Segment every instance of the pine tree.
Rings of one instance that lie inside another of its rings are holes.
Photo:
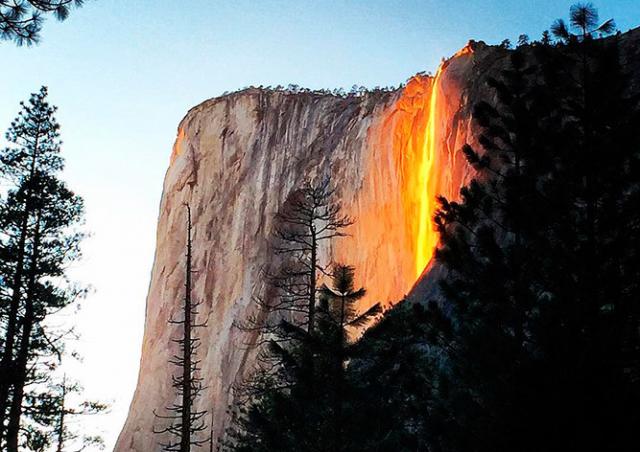
[[[344,236],[343,230],[353,221],[341,212],[340,205],[335,202],[329,179],[316,184],[306,183],[291,195],[277,216],[272,250],[277,270],[268,275],[266,297],[258,301],[262,317],[254,317],[247,329],[254,328],[262,335],[259,343],[263,348],[259,354],[257,368],[250,378],[239,386],[236,396],[235,421],[230,431],[225,447],[243,450],[322,450],[322,441],[318,442],[316,432],[335,425],[335,420],[326,413],[336,407],[321,402],[332,390],[327,384],[336,374],[336,357],[328,352],[338,353],[336,330],[328,336],[328,298],[318,299],[328,288],[319,286],[319,278],[330,273],[328,266],[319,260],[318,248],[321,242]],[[345,316],[351,315],[347,297],[360,294],[345,294]],[[296,426],[300,426],[299,435],[293,434]],[[345,322],[337,331],[341,331],[348,326]],[[318,409],[310,410],[309,405],[314,405]]]
[[[172,386],[176,392],[179,402],[165,408],[169,415],[161,415],[154,413],[158,419],[172,422],[168,426],[158,429],[154,429],[154,433],[161,434],[170,434],[171,440],[167,442],[161,443],[162,449],[169,452],[190,452],[192,447],[201,447],[209,441],[201,436],[206,429],[204,418],[207,412],[203,410],[196,410],[195,402],[203,389],[202,378],[199,374],[201,361],[197,359],[197,350],[201,341],[195,334],[195,329],[205,327],[207,323],[197,323],[199,301],[194,303],[191,297],[192,287],[192,227],[190,206],[186,204],[187,218],[187,233],[186,248],[185,293],[182,311],[183,318],[179,320],[169,320],[169,324],[182,326],[182,337],[171,340],[179,345],[180,354],[173,356],[169,362],[180,370],[178,376],[172,376]]]
[[[515,86],[507,77],[496,87],[503,111],[487,108],[476,117],[486,130],[482,156],[466,150],[470,161],[490,176],[463,191],[463,204],[444,203],[439,218],[443,244],[437,256],[450,272],[442,284],[446,300],[454,303],[452,321],[454,352],[450,356],[450,369],[441,376],[453,389],[441,406],[450,433],[442,436],[450,448],[461,450],[540,450],[550,443],[529,438],[554,438],[556,448],[625,450],[632,437],[630,425],[638,419],[623,415],[638,397],[638,388],[631,375],[637,375],[637,361],[630,356],[639,350],[637,309],[629,297],[636,286],[631,280],[639,276],[635,253],[626,250],[638,215],[626,203],[639,186],[637,176],[629,172],[638,156],[639,142],[632,137],[632,123],[638,119],[632,101],[626,98],[616,41],[594,41],[588,34],[595,20],[582,9],[574,9],[582,33],[572,41],[563,57],[541,62],[547,77],[538,88],[533,80],[521,86],[532,94],[524,110],[512,101],[518,97],[504,87]],[[497,156],[501,165],[488,163]],[[503,154],[509,147],[518,153]]]
[[[426,308],[421,305],[402,302],[386,313],[380,322],[368,329],[360,340],[353,346],[351,359],[346,371],[347,384],[350,390],[347,405],[349,412],[349,423],[345,425],[345,443],[351,446],[351,451],[384,451],[389,450],[406,451],[431,450],[432,446],[428,439],[434,436],[438,429],[435,425],[441,418],[434,409],[436,397],[434,383],[442,362],[441,354],[429,352],[435,339],[429,335],[437,330],[431,326],[437,318],[435,314],[440,313],[442,328],[436,331],[445,338],[449,338],[446,327],[450,322],[434,304]]]
[[[4,441],[7,451],[18,451],[23,418],[32,416],[37,399],[30,395],[29,389],[35,382],[46,383],[52,369],[56,368],[64,351],[65,334],[57,334],[44,320],[80,298],[84,294],[84,290],[66,282],[65,271],[68,265],[80,256],[79,244],[83,236],[77,229],[83,215],[83,202],[57,177],[64,165],[60,152],[59,127],[54,116],[56,109],[47,102],[47,89],[43,88],[32,96],[28,103],[22,104],[22,110],[9,129],[7,139],[12,146],[4,150],[0,158],[2,175],[10,186],[2,203],[0,213],[0,227],[2,231],[1,264],[3,292],[2,355],[0,362],[0,441]]]
[[[327,178],[318,183],[305,182],[299,190],[295,191],[277,215],[273,250],[276,255],[284,258],[284,263],[275,274],[270,277],[270,285],[277,289],[279,303],[275,309],[279,310],[303,312],[304,319],[299,324],[305,326],[310,335],[314,331],[318,284],[318,273],[326,273],[326,266],[319,261],[318,250],[321,242],[344,236],[343,230],[352,224],[352,220],[341,212],[341,205],[334,200],[334,192],[330,187],[330,180]]]
[[[257,347],[262,347],[273,341],[284,343],[297,338],[290,336],[290,328],[302,328],[312,335],[314,330],[319,286],[319,277],[328,273],[328,265],[320,260],[319,249],[322,242],[345,236],[344,229],[351,225],[352,221],[348,216],[341,213],[341,205],[335,200],[334,191],[330,186],[330,180],[326,178],[316,183],[306,181],[290,195],[275,217],[274,231],[271,240],[272,263],[264,278],[266,288],[261,296],[255,298],[256,313],[249,316],[247,321],[236,323],[236,327],[252,335],[258,334]],[[273,365],[273,356],[267,348],[257,357],[261,367]],[[240,391],[245,393],[251,385],[249,381],[241,384],[245,388]]]
[[[43,15],[48,14],[52,14],[59,20],[65,20],[68,16],[71,7],[80,7],[84,2],[84,0],[0,0],[0,40],[12,40],[19,45],[32,45],[39,41],[43,20]]]
[[[580,3],[573,5],[570,9],[570,20],[569,27],[563,19],[559,19],[555,21],[551,28],[552,33],[558,38],[568,43],[583,42],[611,34],[615,29],[615,23],[613,19],[607,20],[600,24],[598,23],[599,17],[597,9],[590,3]],[[570,31],[573,29],[577,32],[575,34]]]
[[[529,36],[525,34],[521,34],[518,38],[517,45],[519,47],[524,46],[529,44]]]
[[[354,448],[348,441],[345,432],[349,419],[344,412],[344,406],[351,390],[345,377],[345,367],[352,354],[353,344],[349,337],[370,323],[373,317],[381,313],[381,304],[375,304],[364,312],[359,314],[356,303],[367,293],[364,288],[354,289],[354,268],[346,265],[335,264],[331,274],[332,286],[323,285],[321,289],[321,322],[320,335],[326,362],[328,378],[325,383],[333,394],[329,399],[332,406],[330,410],[333,421],[332,431],[327,432],[333,443],[330,449],[336,451],[343,450],[348,451]],[[331,369],[333,360],[333,372]]]
[[[56,452],[65,452],[69,446],[79,447],[81,448],[76,450],[83,450],[88,447],[93,447],[101,450],[105,447],[101,436],[83,434],[79,434],[71,427],[75,419],[79,416],[86,416],[100,414],[109,408],[103,403],[92,401],[85,401],[77,405],[71,405],[69,401],[70,396],[78,395],[82,393],[82,387],[77,383],[70,381],[66,375],[63,375],[62,380],[58,383],[51,386],[51,409],[52,413],[55,417],[53,433],[51,435]]]
[[[533,373],[524,372],[514,364],[529,365],[532,349],[529,341],[532,325],[531,315],[538,300],[538,287],[534,271],[543,264],[535,248],[545,246],[544,232],[546,215],[554,211],[536,185],[550,165],[543,141],[551,139],[553,135],[541,133],[539,119],[548,99],[533,78],[535,66],[527,66],[522,51],[515,51],[511,58],[511,68],[503,71],[501,78],[488,80],[499,98],[497,108],[481,102],[475,110],[475,117],[485,131],[479,138],[484,152],[478,153],[467,146],[462,150],[480,173],[480,178],[461,190],[462,203],[454,203],[440,198],[441,208],[435,217],[442,243],[435,256],[446,268],[448,273],[441,283],[442,293],[452,309],[450,322],[442,321],[443,316],[433,304],[428,314],[434,318],[433,345],[449,348],[447,366],[437,375],[436,386],[447,390],[436,392],[435,409],[443,415],[434,433],[448,450],[524,450],[529,446],[520,442],[530,435],[535,423],[527,423],[529,416],[540,414],[535,405],[525,404],[523,392],[540,386],[530,379]]]
[[[229,450],[246,451],[298,451],[353,450],[346,433],[354,411],[350,402],[352,389],[345,377],[345,368],[352,355],[355,345],[351,337],[374,318],[381,310],[378,303],[360,314],[354,304],[365,295],[364,289],[353,290],[354,268],[336,264],[331,276],[332,286],[323,285],[317,313],[318,317],[315,332],[311,335],[304,329],[285,323],[282,327],[289,330],[289,334],[298,338],[284,346],[274,341],[270,345],[270,353],[279,358],[277,374],[260,374],[260,391],[253,390],[246,409],[236,421],[236,425],[226,446]],[[313,356],[313,366],[309,365],[308,356]]]
[[[318,253],[321,242],[345,236],[344,229],[353,223],[348,216],[341,213],[341,206],[335,199],[333,189],[329,186],[331,181],[327,178],[315,183],[306,181],[290,195],[276,216],[271,245],[273,256],[272,269],[265,274],[266,289],[263,295],[255,299],[257,312],[246,321],[235,325],[240,329],[258,338],[256,345],[259,349],[256,368],[246,380],[239,383],[236,388],[237,407],[244,401],[266,391],[265,385],[278,385],[288,377],[279,373],[283,356],[288,347],[297,347],[299,342],[314,335],[320,276],[328,274],[328,264],[321,261]],[[305,356],[305,367],[313,368],[313,356]]]
[[[630,204],[637,202],[640,183],[638,171],[639,143],[635,132],[638,122],[638,96],[628,97],[629,79],[621,62],[617,36],[595,40],[597,34],[608,34],[613,31],[611,19],[598,28],[597,11],[590,5],[579,5],[571,9],[571,23],[580,33],[564,39],[565,59],[556,60],[546,68],[553,81],[554,96],[568,96],[572,101],[562,104],[560,114],[567,119],[563,128],[564,145],[559,151],[562,163],[555,166],[554,178],[564,184],[550,187],[550,196],[565,200],[568,214],[564,222],[555,225],[553,238],[564,268],[564,272],[549,272],[547,276],[557,297],[569,308],[565,330],[548,327],[558,335],[556,342],[567,344],[562,350],[568,355],[574,349],[573,359],[566,359],[567,372],[577,376],[566,396],[576,408],[572,428],[575,432],[586,428],[592,435],[576,435],[590,446],[606,443],[604,436],[611,436],[608,447],[624,450],[632,437],[633,425],[638,423],[638,417],[623,414],[638,398],[640,340],[638,330],[640,314],[637,302],[640,267],[634,246],[638,239],[639,211]],[[588,359],[575,358],[587,352]],[[598,417],[594,412],[608,413]]]

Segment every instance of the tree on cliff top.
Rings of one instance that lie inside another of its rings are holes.
[[[68,16],[71,6],[80,7],[84,2],[84,0],[0,0],[0,40],[11,40],[15,42],[19,45],[31,45],[38,42],[45,14],[52,14],[59,20],[65,20]]]
[[[187,219],[187,228],[185,278],[185,293],[181,310],[183,318],[179,320],[170,319],[168,322],[173,325],[179,325],[183,328],[181,338],[172,339],[172,342],[177,344],[181,353],[174,355],[168,362],[177,367],[179,372],[177,376],[172,375],[172,386],[175,390],[179,401],[165,408],[171,414],[163,415],[157,414],[154,409],[154,415],[161,420],[170,421],[170,425],[159,429],[154,429],[154,434],[169,434],[172,438],[167,442],[161,443],[163,450],[169,452],[190,452],[192,446],[200,447],[211,441],[197,436],[207,429],[204,419],[207,411],[200,411],[195,408],[195,401],[203,390],[202,379],[199,365],[201,361],[196,358],[197,350],[200,345],[200,340],[194,333],[194,329],[205,327],[207,323],[197,323],[198,307],[202,302],[192,302],[192,230],[190,205],[186,205]]]
[[[599,24],[599,17],[597,9],[590,3],[581,3],[573,5],[570,9],[570,16],[569,27],[563,19],[559,19],[555,21],[551,28],[552,33],[558,38],[566,42],[577,41],[585,41],[600,36],[605,36],[611,34],[615,29],[615,23],[613,19],[607,20]],[[572,33],[571,30],[576,30],[576,34]]]

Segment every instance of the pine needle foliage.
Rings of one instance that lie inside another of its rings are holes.
[[[9,146],[0,153],[0,174],[7,189],[0,202],[0,447],[4,450],[16,452],[23,447],[35,447],[39,444],[46,444],[55,415],[44,401],[51,395],[46,389],[65,354],[65,340],[75,336],[72,329],[60,329],[53,327],[55,314],[82,298],[86,290],[69,281],[66,274],[67,267],[80,257],[80,243],[84,235],[80,229],[84,209],[82,199],[67,187],[59,177],[65,163],[61,155],[60,127],[55,118],[56,107],[49,103],[47,87],[43,87],[26,102],[21,103],[21,111],[10,127],[6,136]]]
[[[73,7],[79,7],[83,5],[84,0],[0,0],[0,40],[8,40],[13,41],[19,46],[25,45],[30,46],[39,42],[45,15],[53,15],[57,20],[62,21],[66,19]]]
[[[559,25],[553,31],[564,40],[555,46],[524,46],[511,53],[509,65],[497,76],[488,80],[492,102],[479,102],[472,115],[482,129],[477,150],[467,145],[463,151],[479,177],[461,190],[461,201],[442,199],[435,220],[442,240],[435,255],[443,273],[438,298],[400,307],[364,336],[361,353],[349,368],[348,378],[359,383],[359,404],[375,416],[393,412],[393,418],[376,421],[371,428],[352,431],[364,450],[416,450],[447,451],[634,450],[640,398],[640,262],[638,258],[640,173],[639,107],[638,96],[630,96],[628,77],[620,60],[617,37],[594,39],[609,30],[609,21],[602,28],[591,5],[578,5],[571,9],[571,26],[576,35],[565,34]]]

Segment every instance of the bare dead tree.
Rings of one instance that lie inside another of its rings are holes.
[[[258,330],[267,341],[273,340],[278,334],[280,320],[284,318],[312,334],[314,330],[319,275],[327,275],[328,263],[321,263],[318,255],[319,247],[322,242],[346,235],[344,229],[354,223],[349,216],[342,214],[341,204],[335,200],[335,190],[331,188],[329,177],[317,182],[305,181],[300,188],[293,192],[276,215],[276,220],[271,243],[271,249],[275,259],[280,260],[277,269],[264,275],[266,289],[262,295],[254,300],[260,307],[258,314],[250,319],[239,327],[246,330]]]
[[[276,215],[274,230],[271,241],[271,249],[276,269],[264,273],[265,291],[254,300],[259,309],[245,321],[235,323],[240,329],[253,334],[252,341],[248,346],[259,348],[257,359],[258,368],[247,381],[240,382],[235,389],[237,398],[253,398],[265,384],[255,378],[272,382],[280,380],[278,375],[284,343],[303,340],[305,335],[313,336],[320,277],[328,274],[329,262],[321,262],[318,253],[321,242],[346,235],[344,229],[353,224],[353,220],[342,212],[341,204],[335,199],[335,189],[331,187],[330,178],[325,178],[316,182],[306,181],[290,195]],[[286,385],[285,380],[279,383]]]
[[[173,356],[168,362],[177,367],[180,372],[177,376],[172,374],[172,385],[180,402],[164,408],[170,414],[160,415],[154,411],[154,415],[159,419],[170,421],[170,425],[160,429],[154,429],[154,433],[161,434],[170,433],[173,439],[168,442],[160,443],[165,452],[191,452],[191,446],[201,447],[209,442],[209,438],[204,439],[198,435],[205,431],[207,427],[203,419],[208,411],[198,411],[194,406],[195,401],[204,388],[202,382],[199,365],[201,361],[197,359],[197,350],[200,345],[200,340],[194,333],[196,328],[206,327],[206,323],[196,323],[200,302],[193,302],[191,297],[192,283],[192,235],[191,212],[189,205],[185,205],[187,212],[187,235],[186,254],[185,295],[182,309],[183,313],[183,320],[177,320],[170,319],[168,323],[182,326],[182,337],[171,340],[179,345],[180,354]]]
[[[327,266],[320,263],[318,256],[318,249],[321,242],[345,236],[344,229],[354,223],[351,218],[341,213],[341,204],[334,199],[334,190],[330,186],[330,178],[326,178],[315,185],[307,181],[291,198],[278,215],[275,231],[276,241],[274,245],[274,254],[287,256],[287,264],[282,267],[280,273],[271,278],[271,282],[278,290],[280,301],[294,309],[306,298],[306,328],[309,335],[314,333],[318,283],[318,273],[327,274]]]

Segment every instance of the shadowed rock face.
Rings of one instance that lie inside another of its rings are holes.
[[[221,436],[227,420],[225,409],[233,402],[231,386],[251,369],[255,352],[250,346],[257,338],[233,326],[254,312],[253,298],[263,291],[262,273],[270,262],[269,242],[274,216],[286,199],[304,180],[331,177],[345,212],[356,219],[346,238],[337,239],[320,250],[322,262],[344,262],[356,267],[358,282],[369,290],[362,309],[378,301],[389,304],[402,300],[414,286],[413,294],[431,294],[439,270],[430,263],[420,277],[423,264],[418,255],[428,255],[433,249],[421,249],[417,234],[435,234],[428,228],[420,228],[420,219],[425,217],[424,207],[439,194],[456,200],[459,189],[472,175],[459,148],[465,143],[477,145],[477,133],[469,111],[481,99],[493,101],[485,79],[506,66],[509,51],[472,42],[442,66],[436,79],[417,75],[400,91],[348,97],[251,89],[207,101],[189,111],[182,121],[165,178],[157,228],[157,244],[147,303],[144,336],[138,383],[126,423],[115,448],[116,452],[149,452],[159,450],[158,441],[167,440],[152,432],[163,425],[153,414],[176,401],[170,385],[174,368],[166,362],[177,350],[170,339],[181,335],[175,326],[166,324],[169,317],[179,318],[184,289],[184,260],[186,229],[184,202],[191,206],[193,223],[193,299],[202,302],[200,321],[208,317],[208,327],[199,330],[202,345],[198,352],[206,388],[197,402],[197,408],[213,415],[214,438]],[[623,60],[637,66],[637,31],[623,36]]]

